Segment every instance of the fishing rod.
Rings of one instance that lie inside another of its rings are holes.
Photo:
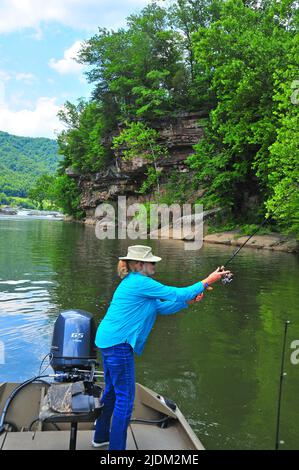
[[[269,218],[265,218],[263,221],[257,228],[245,241],[232,255],[226,262],[223,266],[223,270],[226,269],[227,265],[231,262],[240,251],[257,232],[270,220],[270,215]],[[232,282],[233,278],[233,274],[231,273],[224,276],[221,280],[223,284],[226,284]],[[288,193],[285,199],[288,200],[290,195],[293,193],[291,192],[289,193]],[[274,214],[278,211],[278,207],[271,213]]]
[[[280,380],[279,385],[278,402],[277,413],[276,434],[275,450],[279,450],[279,444],[283,444],[283,441],[280,441],[280,433],[279,435],[280,428],[280,424],[281,404],[282,392],[283,380],[286,375],[288,375],[284,371],[285,354],[286,344],[287,332],[288,326],[290,323],[290,321],[285,321],[285,325],[283,343],[281,362]]]
[[[270,220],[268,219],[264,219],[264,220],[258,227],[245,241],[233,254],[227,261],[223,266],[227,267],[227,266],[235,257],[240,251],[256,233]],[[233,278],[233,274],[231,273],[232,274],[228,274],[221,279],[222,283],[225,284],[232,282]]]
[[[224,265],[225,266],[227,266],[233,259],[238,253],[247,243],[269,220],[270,219],[264,219],[264,220],[258,227],[248,238],[233,254]]]

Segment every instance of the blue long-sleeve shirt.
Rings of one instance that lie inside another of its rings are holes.
[[[127,342],[131,345],[135,353],[139,355],[142,353],[147,338],[153,326],[158,314],[164,315],[173,314],[189,306],[187,301],[191,300],[197,295],[204,291],[204,287],[201,281],[190,286],[184,287],[174,287],[165,285],[149,277],[138,272],[130,272],[121,282],[115,291],[111,302],[104,318],[101,322],[98,328],[95,341],[97,347],[104,348]]]

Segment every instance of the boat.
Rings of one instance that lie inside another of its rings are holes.
[[[132,419],[128,429],[127,442],[127,450],[204,450],[203,445],[193,431],[178,407],[172,409],[166,404],[168,400],[137,382],[136,387],[136,394]],[[68,450],[70,442],[70,423],[64,423],[55,426],[51,423],[44,423],[36,420],[39,415],[42,402],[48,385],[41,383],[32,383],[22,390],[15,398],[9,408],[6,418],[6,430],[0,437],[0,450]],[[78,423],[76,450],[86,450],[101,451],[109,447],[93,448],[91,442],[94,423]],[[8,397],[19,384],[9,382],[0,384],[0,409],[1,413]]]
[[[67,310],[59,314],[54,326],[52,345],[47,369],[50,365],[54,372],[45,374],[45,370],[37,376],[20,384],[8,382],[0,383],[0,450],[92,450],[96,451],[107,450],[107,447],[96,448],[92,447],[92,439],[95,420],[100,416],[102,407],[101,396],[105,387],[103,373],[98,369],[97,350],[94,341],[96,329],[92,315],[82,310]],[[177,405],[171,400],[151,390],[145,386],[137,383],[133,413],[128,429],[126,450],[172,450],[191,451],[204,450],[203,445],[193,431]]]

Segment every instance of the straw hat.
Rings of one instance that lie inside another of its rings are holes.
[[[152,250],[151,247],[146,246],[142,245],[136,245],[132,246],[129,246],[127,256],[123,257],[119,257],[120,260],[133,260],[147,262],[157,262],[161,260],[161,258],[152,254]]]

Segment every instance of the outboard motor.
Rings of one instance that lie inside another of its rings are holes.
[[[82,310],[68,310],[60,313],[55,323],[52,342],[50,364],[54,370],[55,374],[42,377],[54,377],[54,383],[50,383],[43,401],[38,419],[43,422],[50,423],[71,423],[70,444],[69,448],[73,451],[76,447],[77,422],[92,422],[99,417],[103,406],[100,402],[102,387],[95,383],[102,373],[94,371],[97,365],[97,350],[94,343],[96,330],[92,315]],[[5,430],[5,419],[8,407],[15,396],[19,391],[41,377],[34,377],[17,387],[8,398],[0,418],[0,436]]]
[[[94,370],[97,363],[97,350],[94,343],[96,330],[94,319],[91,314],[82,310],[67,310],[60,313],[55,323],[54,328],[51,351],[51,359],[50,363],[55,372],[73,373],[79,369],[81,372]]]

